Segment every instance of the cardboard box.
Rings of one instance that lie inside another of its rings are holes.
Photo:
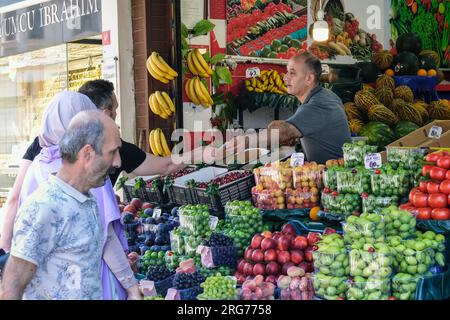
[[[450,148],[450,120],[436,120],[425,126],[416,130],[411,133],[388,145],[389,148],[394,146],[401,147],[418,147],[441,148]],[[433,126],[442,127],[442,133],[440,139],[429,138],[429,134],[430,130]]]

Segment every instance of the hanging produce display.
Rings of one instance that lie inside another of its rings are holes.
[[[231,55],[252,56],[258,57],[287,59],[300,49],[306,49],[307,28],[306,1],[290,1],[286,2],[266,0],[262,1],[247,1],[227,0],[227,53]]]

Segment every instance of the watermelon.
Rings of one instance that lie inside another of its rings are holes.
[[[400,121],[395,127],[395,134],[397,139],[399,139],[418,129],[420,127],[414,123],[406,121]]]
[[[393,66],[396,75],[416,75],[420,67],[420,63],[418,58],[414,53],[408,52],[403,52],[399,54],[394,58]]]
[[[361,79],[363,83],[374,83],[377,79],[378,77],[381,73],[377,66],[374,63],[370,62],[360,62],[356,64],[357,67],[361,69],[361,74],[360,72]]]
[[[406,52],[410,52],[416,55],[417,57],[422,50],[422,41],[420,37],[416,34],[414,33],[407,33],[400,35],[397,39],[396,44],[397,52],[399,53]]]
[[[367,123],[359,133],[360,136],[364,136],[368,137],[368,144],[372,145],[376,145],[382,148],[394,141],[395,141],[395,135],[393,130],[387,125],[380,122],[375,121]]]

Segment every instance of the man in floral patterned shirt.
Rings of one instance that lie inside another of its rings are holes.
[[[60,143],[60,150],[63,161],[61,169],[58,174],[49,178],[48,182],[42,185],[25,202],[18,213],[10,258],[5,269],[0,296],[3,299],[73,300],[98,300],[102,298],[102,291],[100,267],[102,251],[103,232],[96,201],[89,190],[104,185],[112,168],[121,166],[119,151],[121,144],[119,131],[113,120],[99,112],[92,111],[79,113],[73,120]]]

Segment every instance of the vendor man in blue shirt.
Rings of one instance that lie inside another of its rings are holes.
[[[290,142],[294,138],[301,138],[302,147],[306,160],[324,164],[327,160],[342,158],[343,154],[342,147],[345,142],[350,142],[350,132],[347,119],[341,99],[333,92],[320,86],[320,79],[322,72],[321,61],[309,53],[301,53],[290,59],[284,79],[289,94],[296,96],[301,103],[294,115],[285,121],[275,121],[268,125],[268,130],[264,133],[259,135],[259,146],[264,145],[262,139],[267,139],[270,147],[270,130],[279,129],[280,143]],[[246,138],[250,136],[239,136],[237,144],[238,152],[243,150]],[[231,146],[233,142],[229,142],[225,146]]]

